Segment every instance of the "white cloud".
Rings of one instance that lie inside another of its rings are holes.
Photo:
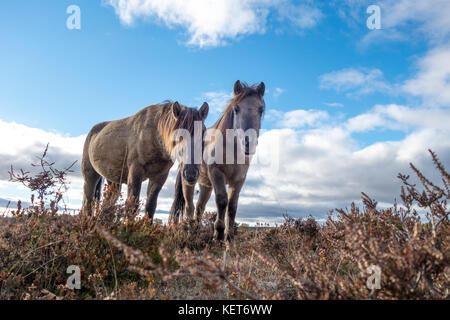
[[[79,168],[82,150],[85,138],[85,136],[72,137],[35,128],[31,128],[27,126],[13,122],[5,122],[0,119],[0,136],[8,137],[0,140],[0,180],[9,177],[7,173],[11,164],[18,165],[15,167],[29,167],[30,163],[36,163],[36,156],[41,155],[44,150],[48,142],[49,146],[48,160],[57,161],[59,165],[65,167],[78,160],[75,170]]]
[[[276,87],[278,88],[275,88],[275,90],[273,94],[274,98],[277,98],[287,90],[280,88]]]
[[[367,113],[365,114],[361,114],[356,116],[352,118],[347,121],[347,129],[353,132],[363,132],[375,129],[377,127],[381,127],[385,125],[386,121],[381,114],[377,113]]]
[[[209,103],[210,111],[214,114],[221,113],[229,103],[229,102],[233,97],[233,93],[231,92],[228,93],[224,91],[214,91],[210,92],[203,93],[201,98],[197,99],[198,100],[203,100]]]
[[[448,138],[450,131],[450,110],[443,108],[414,108],[392,104],[375,106],[371,110],[351,118],[344,122],[337,122],[328,113],[318,110],[296,110],[285,113],[278,112],[274,118],[283,128],[266,131],[261,134],[258,147],[258,156],[261,160],[251,165],[240,199],[237,220],[242,221],[280,221],[282,214],[286,212],[292,215],[303,215],[312,214],[318,217],[325,216],[330,209],[348,206],[353,201],[359,201],[362,190],[382,203],[391,203],[398,196],[400,183],[396,177],[399,172],[410,173],[408,166],[411,161],[432,178],[434,170],[426,150],[430,148],[437,152],[445,167],[450,167],[450,142]],[[85,136],[73,137],[43,131],[18,124],[0,121],[0,134],[9,137],[0,142],[0,157],[3,171],[8,170],[10,164],[27,169],[48,141],[51,145],[49,156],[59,164],[67,163],[80,158]],[[395,141],[380,141],[361,148],[354,139],[353,133],[387,129],[403,130],[405,138]],[[175,165],[158,199],[158,212],[169,211],[173,195],[173,187],[176,170]],[[70,177],[72,188],[65,198],[71,207],[78,207],[81,202],[82,179],[78,170]],[[11,183],[1,183],[0,196],[23,195],[23,189],[13,193]],[[216,210],[213,196],[208,205],[208,210]],[[272,168],[271,164],[275,159],[278,163],[278,169]],[[142,200],[145,200],[145,184],[142,190]],[[7,175],[0,175],[0,180],[7,180]],[[296,121],[288,122],[295,117]]]
[[[437,152],[444,165],[448,167],[450,162],[450,142],[447,137],[450,133],[450,128],[447,124],[450,119],[450,110],[442,109],[411,108],[397,105],[380,105],[367,112],[351,118],[346,122],[333,126],[331,121],[311,130],[276,129],[265,132],[260,138],[258,151],[263,159],[279,159],[279,171],[271,170],[268,165],[252,164],[248,176],[249,183],[244,186],[241,197],[245,202],[240,204],[240,214],[251,216],[265,210],[271,214],[281,214],[287,210],[291,215],[302,214],[326,215],[329,209],[349,206],[352,201],[360,201],[360,192],[365,192],[379,201],[388,204],[398,198],[400,183],[396,177],[399,172],[410,173],[409,163],[413,162],[428,176],[436,178],[434,169],[426,149],[430,148]],[[373,143],[361,148],[351,135],[355,132],[374,130],[382,130],[391,127],[404,131],[405,138],[395,141],[382,141]]]
[[[66,168],[75,161],[78,161],[73,168],[73,172],[69,174],[69,181],[71,184],[71,188],[63,200],[69,203],[80,203],[82,182],[80,168],[82,151],[86,135],[74,137],[30,127],[13,122],[7,122],[0,120],[0,135],[7,138],[0,140],[0,180],[6,181],[10,179],[8,172],[12,164],[15,170],[22,170],[34,172],[39,169],[30,165],[37,162],[37,157],[42,155],[46,145],[49,144],[49,148],[46,159],[55,163],[56,168],[61,169]],[[9,199],[15,199],[18,197],[25,201],[29,201],[29,193],[25,190],[23,186],[17,183],[7,183],[0,194],[0,197],[5,197]]]
[[[307,126],[311,127],[319,124],[323,120],[328,119],[328,113],[325,111],[310,109],[311,110],[298,109],[287,112],[283,113],[278,112],[274,113],[272,110],[272,114],[279,119],[277,123],[279,127],[292,128],[301,128]]]
[[[415,109],[404,106],[393,104],[388,105],[376,105],[372,110],[349,119],[344,123],[344,127],[351,132],[364,132],[379,129],[386,129],[406,131],[410,130],[412,128],[431,128],[444,131],[449,130],[450,116],[449,110],[437,108],[419,108]]]
[[[440,108],[419,108],[415,109],[403,106],[392,104],[384,106],[379,105],[374,108],[374,112],[379,113],[390,119],[399,125],[403,125],[409,128],[427,128],[445,131],[450,130],[449,124],[450,122],[450,113],[448,109]]]
[[[121,20],[125,24],[132,24],[136,18],[147,17],[162,22],[171,28],[176,26],[180,26],[186,29],[190,37],[188,44],[201,47],[216,46],[221,44],[227,39],[232,39],[245,34],[263,33],[265,29],[266,19],[268,14],[267,1],[252,1],[230,0],[208,1],[184,0],[144,0],[140,1],[126,0],[109,0],[108,3],[114,7]]]
[[[421,1],[413,0],[386,0],[380,2],[382,9],[382,27],[389,32],[393,29],[399,29],[408,34],[414,34],[414,30],[419,32],[427,36],[432,41],[440,40],[450,35],[450,20],[448,17],[450,10],[450,2],[447,0]]]
[[[80,147],[82,147],[84,143],[85,135],[74,137],[54,132],[49,132],[41,129],[33,128],[14,122],[7,122],[0,120],[0,135],[7,138],[0,140],[0,150],[2,150],[2,154],[15,155],[15,156],[20,155],[20,151],[26,150],[28,148],[37,144],[40,144],[44,146],[48,143],[51,143],[51,147],[63,149],[65,153],[76,155],[78,155]]]
[[[417,71],[413,77],[401,83],[390,83],[384,79],[382,71],[378,69],[358,68],[348,68],[331,72],[324,74],[319,77],[320,88],[325,89],[330,89],[340,92],[344,92],[349,96],[358,96],[378,92],[391,95],[406,94],[419,97],[422,99],[424,105],[431,107],[450,106],[450,46],[435,48],[429,51],[422,57],[418,59],[416,65]],[[335,106],[332,104],[325,104],[329,106]]]
[[[281,19],[290,21],[298,28],[312,28],[321,18],[321,12],[311,0],[305,0],[298,4],[293,4],[288,0],[218,0],[214,1],[202,0],[103,0],[108,4],[112,6],[122,22],[127,25],[133,24],[136,19],[147,18],[152,21],[161,22],[170,28],[180,27],[186,30],[189,36],[188,44],[201,47],[217,46],[223,44],[229,39],[234,39],[244,35],[264,33],[267,27],[268,17],[271,11]]]
[[[78,161],[73,168],[73,172],[68,174],[68,181],[70,184],[70,189],[65,195],[63,200],[68,204],[69,208],[80,208],[82,199],[83,181],[80,168],[84,142],[87,135],[82,135],[75,137],[47,131],[12,122],[7,122],[0,120],[0,135],[8,138],[0,140],[0,199],[3,198],[28,201],[30,194],[21,184],[6,182],[10,179],[8,172],[12,164],[15,170],[23,169],[32,173],[39,169],[31,166],[31,163],[36,163],[37,157],[42,155],[46,145],[49,143],[49,147],[46,159],[55,163],[55,168],[62,169],[70,165],[75,161]],[[175,181],[177,165],[173,166],[166,184],[162,189],[160,202],[163,208],[167,211],[170,206],[173,194],[173,186]],[[145,200],[147,183],[143,183],[141,198]],[[124,186],[123,190],[126,197],[126,187]]]
[[[102,0],[108,5],[112,6],[123,24],[131,25],[138,19],[144,19],[163,24],[170,28],[182,28],[189,36],[187,44],[202,47],[217,46],[242,36],[261,33],[265,33],[270,26],[270,21],[272,17],[283,24],[287,24],[298,30],[303,30],[314,27],[324,19],[324,15],[317,1],[309,0],[298,1],[286,0],[218,0],[214,1],[204,0]],[[450,2],[446,0],[423,1],[411,0],[381,0],[376,3],[381,6],[381,21],[383,30],[371,31],[367,30],[363,43],[375,43],[381,39],[400,40],[410,40],[412,35],[421,34],[432,43],[439,43],[450,35],[450,20],[447,15],[450,10]],[[352,0],[331,2],[340,16],[353,26],[360,28],[368,17],[365,9],[374,2],[369,0],[358,1]]]
[[[414,78],[406,81],[402,87],[403,90],[412,95],[422,97],[425,103],[431,106],[450,106],[450,47],[445,47],[441,48],[436,48],[426,53],[426,56],[419,60],[418,65],[418,71]]]
[[[293,3],[287,2],[280,6],[278,10],[280,19],[281,21],[286,20],[295,26],[304,29],[311,28],[317,25],[324,16],[321,10],[313,5],[313,1],[305,1],[307,2],[295,5]]]
[[[339,92],[345,91],[349,93],[349,95],[358,95],[369,94],[377,92],[388,93],[393,93],[394,90],[392,86],[384,80],[382,71],[378,69],[372,69],[362,68],[358,69],[352,68],[348,68],[321,75],[319,79],[321,89],[333,89]]]
[[[450,36],[450,21],[447,16],[450,11],[450,2],[446,0],[435,0],[431,1],[423,0],[380,0],[375,2],[371,0],[334,0],[332,4],[336,7],[339,15],[344,21],[355,29],[360,29],[365,23],[369,16],[366,11],[369,5],[379,5],[381,8],[381,30],[367,30],[362,42],[363,45],[374,44],[378,44],[382,41],[415,41],[423,38],[429,43],[435,45],[445,40]]]

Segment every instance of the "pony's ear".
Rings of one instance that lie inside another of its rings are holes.
[[[180,103],[179,105],[178,101],[177,101],[172,104],[172,113],[175,118],[178,119],[179,115],[180,117],[181,112],[181,108]]]
[[[209,110],[209,106],[207,102],[204,102],[200,109],[199,108],[199,113],[202,120],[203,121],[207,118]]]
[[[264,96],[265,90],[265,86],[264,82],[262,82],[258,85],[257,90],[258,94],[262,97]]]
[[[241,93],[243,89],[243,87],[240,81],[238,80],[237,80],[234,85],[234,90],[233,88],[234,94],[235,95],[237,95]]]

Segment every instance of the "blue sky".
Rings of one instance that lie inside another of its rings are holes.
[[[213,106],[207,123],[215,121],[230,95],[233,83],[238,79],[251,83],[265,81],[267,112],[262,126],[267,132],[261,143],[262,147],[276,136],[284,142],[293,140],[280,158],[296,164],[292,167],[281,165],[287,175],[296,177],[292,182],[283,178],[277,182],[297,191],[290,197],[277,194],[272,202],[258,206],[273,186],[262,177],[264,170],[258,165],[249,174],[249,184],[244,193],[240,217],[276,219],[282,210],[295,215],[315,214],[356,200],[361,189],[372,191],[388,204],[397,195],[396,170],[407,169],[407,162],[415,160],[426,166],[426,149],[432,146],[440,150],[445,161],[449,153],[448,144],[440,139],[448,134],[447,128],[432,119],[443,121],[449,117],[450,99],[446,93],[449,88],[450,62],[441,59],[449,56],[450,6],[447,1],[438,1],[440,6],[433,6],[430,1],[318,1],[260,0],[238,1],[217,1],[216,6],[202,5],[202,10],[195,10],[195,1],[158,1],[96,0],[44,1],[5,0],[0,3],[0,124],[6,132],[19,132],[10,141],[29,130],[37,145],[10,150],[20,142],[1,145],[7,161],[20,152],[20,165],[32,157],[31,152],[55,137],[62,161],[69,161],[63,155],[78,157],[83,136],[98,122],[126,117],[149,105],[168,99],[198,107],[206,99]],[[377,3],[381,8],[381,30],[368,30],[366,7]],[[68,30],[66,8],[73,3],[81,8],[81,30]],[[322,170],[337,178],[348,177],[341,192],[327,190],[327,184],[317,172]],[[0,197],[14,198],[26,195],[7,182],[4,172],[0,176]],[[356,172],[375,172],[390,163],[393,167],[385,172],[384,180],[375,182],[373,177],[351,176]],[[161,211],[170,201],[170,178],[167,188]],[[79,190],[79,175],[74,175],[74,190]],[[427,125],[419,123],[424,117],[430,117]],[[395,185],[385,191],[384,181]],[[72,195],[74,204],[79,203],[78,196]],[[314,167],[308,161],[325,167]],[[0,168],[10,167],[5,161]],[[388,156],[398,148],[397,154]]]
[[[267,33],[247,36],[224,46],[202,49],[181,44],[188,38],[181,27],[169,29],[163,25],[137,20],[132,27],[122,25],[111,6],[102,5],[102,1],[42,1],[38,3],[30,1],[2,1],[0,24],[4,49],[0,54],[2,73],[0,84],[4,91],[0,103],[4,107],[0,115],[4,120],[13,121],[21,113],[22,123],[46,129],[50,128],[76,135],[86,133],[95,122],[123,117],[144,106],[167,99],[179,100],[188,105],[200,104],[197,100],[205,91],[230,90],[233,83],[237,78],[252,83],[264,80],[271,91],[278,87],[287,90],[276,99],[270,94],[265,98],[269,107],[282,110],[302,107],[328,109],[324,104],[338,101],[346,105],[345,112],[351,115],[369,108],[383,98],[376,95],[359,99],[349,99],[329,90],[321,90],[318,85],[319,76],[332,70],[362,66],[384,70],[385,76],[390,78],[409,73],[410,57],[422,51],[417,45],[385,43],[379,47],[358,48],[359,38],[369,31],[363,19],[358,29],[349,27],[328,7],[326,11],[330,17],[312,30],[300,31],[273,21],[269,23]],[[68,16],[65,11],[68,6],[76,2],[81,8],[81,30],[68,30],[65,23]],[[42,117],[42,108],[46,108],[46,117]],[[93,122],[84,121],[89,114]]]

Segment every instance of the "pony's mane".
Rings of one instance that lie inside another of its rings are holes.
[[[173,141],[173,134],[175,130],[180,129],[184,129],[188,131],[191,135],[194,133],[194,125],[195,121],[201,121],[199,113],[195,108],[189,108],[185,106],[180,104],[181,112],[178,118],[175,118],[172,113],[172,108],[173,102],[166,102],[165,100],[163,106],[158,124],[158,129],[161,135],[167,150],[168,150],[170,153],[175,145],[175,141]]]
[[[243,88],[241,92],[237,95],[236,95],[230,100],[228,105],[225,109],[221,116],[211,128],[218,129],[224,133],[226,129],[231,129],[233,126],[232,120],[233,116],[233,112],[234,106],[246,98],[252,96],[258,95],[257,85],[247,85],[246,83],[242,83]]]

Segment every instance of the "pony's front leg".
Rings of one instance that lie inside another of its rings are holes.
[[[187,221],[190,225],[193,222],[194,218],[194,210],[195,210],[193,198],[194,198],[195,185],[189,185],[184,182],[182,185],[183,190],[183,194],[185,201],[185,215],[187,219]]]
[[[215,228],[214,237],[218,240],[224,240],[224,231],[225,227],[224,218],[228,202],[227,194],[226,190],[225,177],[221,171],[215,168],[210,171],[210,179],[212,183],[214,190],[217,209],[217,217],[215,223]]]
[[[195,213],[195,219],[199,222],[201,221],[203,213],[204,213],[206,205],[210,197],[212,192],[212,188],[209,186],[201,185],[200,183],[200,191],[196,206]]]
[[[128,210],[131,210],[134,214],[138,208],[139,204],[139,199],[144,171],[142,167],[138,165],[133,165],[129,167],[129,172],[127,182],[127,201],[126,205]]]
[[[95,178],[88,177],[90,178],[85,178],[85,180],[83,188],[83,201],[82,212],[87,214],[89,217],[92,213],[92,205],[94,197],[96,187],[99,182],[100,177],[93,177]]]
[[[234,230],[235,218],[237,210],[239,194],[243,185],[244,181],[240,181],[235,184],[230,186],[228,190],[228,203],[226,215],[225,220],[225,236],[227,240],[231,242],[234,237]]]
[[[154,214],[156,210],[157,204],[157,200],[159,193],[167,179],[168,175],[168,170],[167,172],[163,174],[156,178],[149,180],[149,182],[147,190],[147,199],[145,209],[145,213],[148,217],[150,219],[153,221]]]

